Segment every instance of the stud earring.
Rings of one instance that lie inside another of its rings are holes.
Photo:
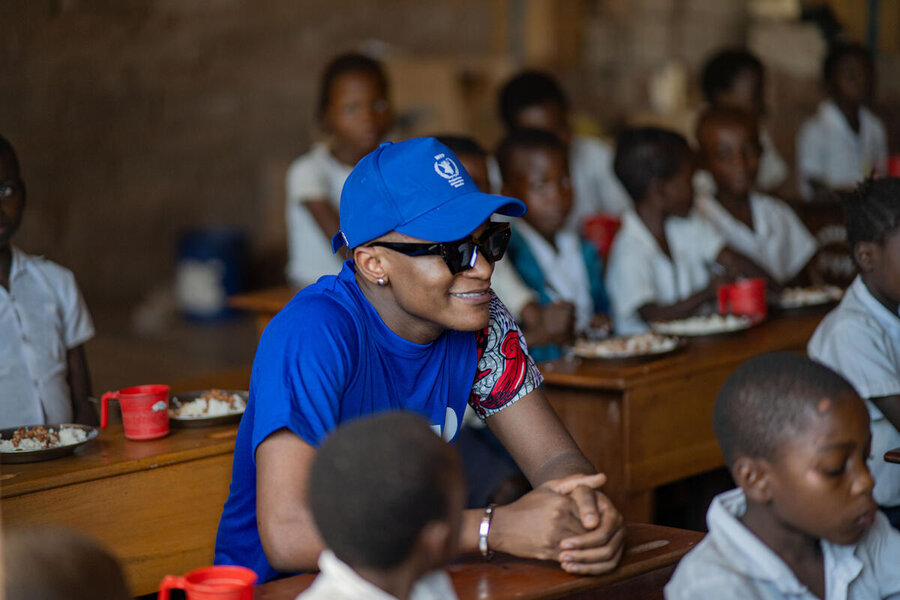
[[[380,287],[384,287],[386,284],[386,280],[383,278],[378,278],[376,284]]]

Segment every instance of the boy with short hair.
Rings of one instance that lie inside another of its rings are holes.
[[[572,307],[574,321],[568,342],[576,334],[592,328],[608,328],[608,301],[603,280],[602,265],[596,247],[576,233],[564,228],[573,206],[573,190],[570,182],[566,148],[562,141],[550,132],[537,129],[517,129],[508,134],[498,147],[496,154],[503,178],[502,194],[520,199],[529,207],[523,219],[514,223],[507,258],[525,283],[536,292],[542,306],[564,301]],[[555,359],[562,355],[558,340],[547,340],[540,343],[532,337],[531,354],[538,361]]]
[[[847,290],[840,304],[825,317],[816,330],[808,345],[809,356],[827,365],[847,378],[865,401],[871,418],[872,448],[869,466],[876,479],[874,497],[896,527],[900,527],[900,467],[886,463],[883,457],[886,451],[900,446],[900,318],[898,314],[900,299],[900,178],[885,178],[865,181],[844,200],[848,240],[859,274]]]
[[[900,594],[900,533],[892,529],[872,499],[873,480],[865,463],[871,442],[868,413],[848,381],[824,366],[794,353],[770,353],[750,359],[727,380],[716,400],[713,416],[715,433],[725,459],[739,488],[718,495],[707,512],[709,535],[682,560],[664,591],[667,600],[722,598],[753,598],[805,600],[816,598],[859,600],[894,597]]]
[[[697,194],[696,211],[713,226],[731,248],[750,258],[780,284],[800,284],[809,281],[808,268],[817,250],[816,241],[790,207],[782,201],[753,189],[761,161],[761,148],[756,120],[751,114],[736,109],[712,108],[703,112],[698,122],[696,136],[699,148],[700,163],[711,175],[715,182],[715,191]]]
[[[868,49],[858,44],[838,44],[830,49],[823,64],[823,76],[828,98],[820,103],[817,113],[803,124],[797,136],[797,169],[801,195],[807,200],[832,198],[833,192],[851,189],[859,181],[873,174],[885,175],[887,171],[887,139],[883,122],[865,106],[872,100],[874,84],[874,64]]]
[[[613,242],[607,271],[606,286],[610,291],[614,331],[622,336],[646,331],[648,322],[683,318],[702,310],[714,300],[722,275],[760,277],[766,274],[748,259],[727,248],[724,241],[709,224],[692,213],[694,160],[686,140],[677,133],[653,127],[626,130],[619,138],[614,166],[616,174],[634,201],[635,209],[624,214],[621,228]]]
[[[573,208],[566,222],[566,229],[573,232],[579,232],[586,217],[598,212],[619,215],[631,206],[629,199],[612,172],[613,150],[609,145],[596,137],[572,133],[568,118],[569,104],[568,99],[556,80],[549,74],[534,70],[525,70],[512,77],[502,88],[499,95],[499,112],[507,133],[517,128],[532,128],[546,130],[560,138],[567,149],[574,196]],[[500,186],[500,173],[494,173],[497,177],[491,181],[498,190]]]
[[[729,48],[720,51],[710,58],[704,67],[701,77],[701,87],[708,106],[714,109],[733,109],[745,111],[761,123],[765,112],[765,70],[761,61],[752,53],[744,48]],[[769,191],[781,185],[787,177],[788,169],[765,128],[760,123],[759,132],[760,154],[758,172],[754,180],[759,189]]]
[[[456,553],[463,507],[464,487],[458,457],[452,446],[442,441],[422,418],[411,413],[396,411],[356,420],[341,426],[326,438],[313,460],[309,478],[309,502],[315,524],[327,547],[319,557],[320,574],[309,589],[299,596],[298,600],[371,598],[407,600],[456,599],[448,574],[440,569],[451,561]]]
[[[90,402],[90,378],[83,344],[94,336],[93,324],[71,271],[41,257],[29,255],[10,243],[21,221],[26,201],[26,189],[20,174],[18,158],[11,144],[0,135],[0,388],[3,392],[0,402],[0,429],[25,425],[70,423],[97,424],[97,417]]]
[[[51,600],[127,600],[132,598],[122,567],[114,555],[97,542],[72,531],[41,527],[6,527],[3,536],[2,566],[0,573],[4,573],[3,590],[8,600],[30,599]]]

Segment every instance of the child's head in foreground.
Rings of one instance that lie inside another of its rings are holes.
[[[614,166],[614,172],[637,206],[643,204],[660,211],[665,215],[688,216],[693,204],[693,185],[694,159],[686,139],[673,131],[652,127],[626,129],[618,138]]]
[[[707,103],[713,108],[731,108],[745,111],[757,117],[761,116],[764,111],[764,68],[760,60],[750,52],[742,48],[733,48],[717,52],[706,64],[701,75],[701,86]]]
[[[770,352],[747,361],[726,381],[716,400],[713,415],[715,434],[734,479],[746,494],[748,509],[768,512],[767,523],[840,544],[855,543],[873,522],[876,506],[872,496],[874,484],[866,463],[870,450],[869,416],[863,401],[844,378],[824,366],[798,354]]]
[[[388,132],[392,124],[392,111],[388,96],[389,90],[388,81],[380,62],[361,54],[350,53],[338,56],[327,65],[322,75],[317,110],[318,117],[328,133],[336,138],[337,143],[346,145],[361,156],[375,148]]]
[[[499,97],[499,112],[507,132],[519,128],[528,128],[541,129],[555,134],[567,147],[570,141],[571,132],[568,120],[568,100],[558,82],[549,74],[535,70],[525,70],[511,78],[502,88]]]
[[[551,240],[558,231],[562,229],[572,208],[573,195],[569,174],[566,148],[560,139],[548,131],[536,129],[516,129],[506,136],[499,145],[496,154],[503,181],[502,194],[523,200],[528,209],[523,219],[544,237]]]
[[[9,529],[3,536],[3,571],[5,575],[5,591],[7,599],[74,600],[127,600],[131,598],[121,567],[114,556],[97,543],[81,535],[69,531],[46,528]]]
[[[20,225],[26,196],[24,183],[20,176],[18,159],[12,144],[0,134],[0,249],[8,247],[11,239]]]
[[[454,135],[439,135],[435,138],[445,145],[454,153],[479,189],[486,193],[490,193],[490,183],[487,162],[487,153],[481,145],[474,139],[466,136]]]
[[[698,146],[699,164],[711,174],[716,183],[716,189],[721,194],[726,194],[732,197],[745,197],[750,193],[757,176],[762,150],[756,120],[749,112],[731,108],[711,108],[704,111],[698,120],[696,134]]]
[[[870,291],[883,303],[896,306],[900,301],[900,178],[887,177],[866,180],[860,183],[854,191],[844,195],[843,200],[848,241],[853,256],[862,277]]]
[[[857,108],[868,101],[872,96],[874,85],[874,66],[871,54],[867,48],[859,44],[853,43],[841,43],[833,46],[829,49],[823,64],[823,77],[826,89],[831,96],[840,104],[845,104]]]
[[[421,417],[405,412],[389,412],[353,421],[336,429],[319,448],[312,465],[309,483],[309,503],[315,523],[327,547],[340,559],[355,569],[367,569],[385,572],[407,565],[424,574],[449,562],[456,553],[465,492],[459,460],[452,446],[442,441]]]

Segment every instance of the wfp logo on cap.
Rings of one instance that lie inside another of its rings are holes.
[[[460,173],[459,169],[454,160],[443,153],[434,156],[435,161],[434,166],[435,172],[443,178],[447,180],[452,187],[457,188],[464,184],[464,180]]]

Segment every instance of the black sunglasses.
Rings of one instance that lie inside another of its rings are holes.
[[[435,243],[429,242],[422,243],[374,242],[367,245],[369,247],[383,247],[413,257],[428,255],[439,255],[443,259],[450,271],[454,275],[474,267],[478,256],[478,250],[491,263],[498,261],[502,258],[510,240],[511,232],[509,223],[501,222],[491,222],[477,239],[470,237],[452,242]]]

